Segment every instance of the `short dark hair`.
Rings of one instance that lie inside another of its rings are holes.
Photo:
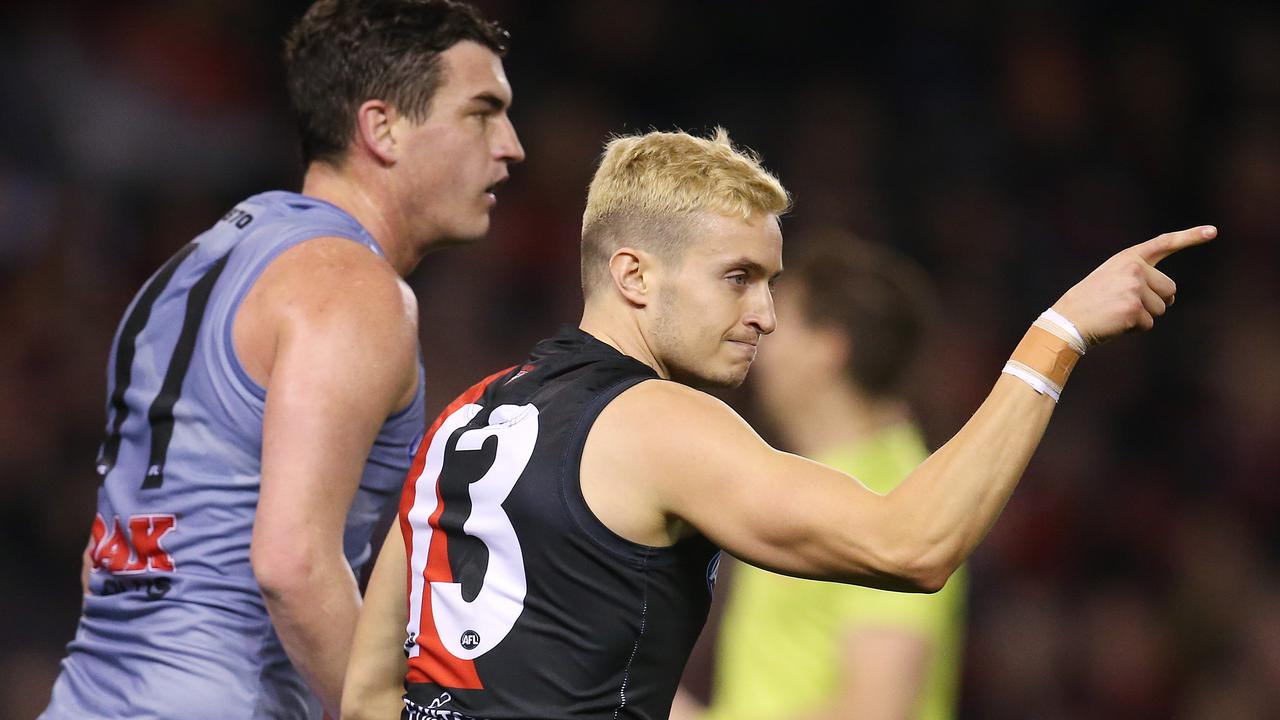
[[[873,244],[846,235],[829,233],[815,238],[816,242],[787,267],[788,283],[799,281],[804,316],[810,324],[835,328],[849,336],[851,353],[846,372],[861,389],[875,396],[897,394],[913,365],[935,312],[935,301],[929,277],[915,262],[886,246]]]
[[[355,131],[355,110],[368,99],[383,99],[415,122],[426,118],[434,93],[444,80],[439,55],[461,41],[475,41],[502,57],[507,52],[508,33],[467,4],[450,0],[317,0],[288,33],[284,52],[289,98],[299,130],[304,164],[320,161],[337,162],[345,155]]]

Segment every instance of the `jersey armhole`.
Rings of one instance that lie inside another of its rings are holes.
[[[689,543],[697,542],[702,537],[696,534],[669,546],[651,546],[629,540],[617,534],[600,520],[588,505],[582,492],[580,470],[587,437],[597,418],[607,405],[627,390],[647,380],[661,380],[653,377],[629,377],[607,387],[583,407],[582,413],[572,429],[560,466],[561,496],[566,512],[586,535],[604,550],[633,566],[640,567],[677,562],[681,551]]]
[[[241,278],[225,314],[224,326],[221,331],[224,357],[231,370],[232,376],[244,390],[260,402],[265,402],[267,389],[251,377],[240,361],[234,340],[234,325],[243,301],[267,267],[286,251],[310,240],[325,237],[344,238],[368,247],[361,239],[327,229],[322,232],[314,228],[306,228],[299,236],[283,241],[255,262],[247,274]],[[407,413],[416,403],[416,397],[406,407],[397,411],[392,417]],[[268,229],[269,225],[257,231],[260,233]]]
[[[415,391],[409,402],[403,407],[396,410],[387,418],[387,422],[392,422],[402,419],[421,406],[425,417],[425,407],[424,403],[425,393],[425,367],[419,342],[416,372],[417,378]],[[416,452],[416,448],[411,455]]]

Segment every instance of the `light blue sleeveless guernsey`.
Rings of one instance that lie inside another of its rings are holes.
[[[232,348],[232,325],[239,305],[265,267],[288,248],[321,235],[348,238],[382,255],[374,239],[348,214],[328,203],[290,192],[269,192],[246,199],[167,262],[136,295],[117,330],[109,363],[106,437],[97,463],[102,480],[93,530],[96,564],[80,622],[43,718],[320,718],[319,704],[292,667],[273,630],[250,565],[250,541],[258,497],[265,390],[246,374]],[[345,529],[345,555],[357,574],[369,559],[371,532],[391,513],[424,428],[421,363],[417,393],[410,406],[387,419],[371,451]]]

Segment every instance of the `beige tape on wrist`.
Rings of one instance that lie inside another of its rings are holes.
[[[1003,371],[1025,382],[1039,393],[1048,395],[1057,401],[1065,384],[1081,355],[1068,340],[1038,325],[1032,325],[1011,356]]]

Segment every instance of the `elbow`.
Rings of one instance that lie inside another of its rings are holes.
[[[844,559],[841,566],[826,575],[828,579],[897,592],[931,594],[939,592],[960,565],[937,547],[923,547],[902,542],[894,542],[879,548],[862,544],[855,554]]]
[[[319,563],[314,553],[301,548],[283,543],[255,543],[251,549],[251,563],[255,578],[265,599],[268,604],[279,603],[290,597],[303,592],[316,576]]]
[[[941,548],[931,546],[924,548],[917,548],[899,558],[894,573],[906,586],[906,592],[930,594],[939,592],[959,567],[961,562]]]
[[[906,508],[885,505],[886,512],[874,519],[879,522],[862,523],[864,548],[875,565],[870,569],[880,572],[885,579],[883,588],[901,592],[931,594],[939,592],[964,561],[963,552],[953,533],[938,530],[918,520],[917,515]],[[891,500],[895,496],[889,495],[885,500]]]
[[[895,531],[871,534],[875,542],[861,544],[857,555],[862,578],[853,582],[896,592],[931,594],[940,591],[960,565],[961,559],[948,550],[945,543],[934,542],[900,532],[895,527]]]
[[[933,594],[942,590],[955,569],[935,568],[931,567],[917,570],[909,579],[911,586],[911,592],[926,594]]]

